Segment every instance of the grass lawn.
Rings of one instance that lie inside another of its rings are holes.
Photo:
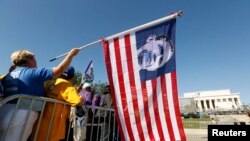
[[[202,129],[207,128],[207,125],[211,123],[211,119],[209,118],[192,118],[190,119],[182,119],[184,128],[189,128],[198,129]]]
[[[181,120],[186,121],[211,121],[211,118],[186,118],[185,120],[185,118]]]

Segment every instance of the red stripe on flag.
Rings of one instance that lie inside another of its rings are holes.
[[[186,138],[183,126],[180,112],[179,103],[178,92],[177,85],[177,81],[176,72],[172,72],[171,74],[172,86],[174,107],[175,107],[174,110],[175,108],[176,119],[178,126],[179,131],[181,139],[182,140],[186,141],[184,140],[186,140]]]
[[[115,38],[114,41],[115,54],[116,60],[117,71],[119,84],[118,83],[120,90],[120,95],[122,102],[123,111],[122,111],[124,115],[124,118],[127,129],[129,136],[129,138],[133,141],[135,140],[132,130],[131,123],[129,115],[128,107],[127,103],[127,99],[124,83],[123,72],[122,67],[121,56],[120,51],[121,53],[120,48],[119,39],[117,38]]]
[[[152,127],[151,123],[152,124],[150,119],[149,108],[148,103],[149,97],[148,99],[147,91],[146,82],[144,81],[145,82],[141,82],[141,87],[142,93],[144,104],[144,110],[146,123],[148,131],[148,132],[150,139],[151,140],[155,140],[155,138],[152,131]]]
[[[118,112],[116,100],[116,96],[115,93],[113,80],[112,75],[112,67],[110,59],[110,57],[109,44],[107,40],[104,44],[104,53],[105,57],[106,69],[108,74],[108,78],[110,86],[110,90],[114,105],[114,107],[116,115],[119,115]],[[122,140],[125,140],[124,134],[125,133],[121,131],[123,130],[119,130],[119,133]],[[122,127],[119,116],[115,116],[119,127]],[[122,129],[124,128],[119,128]]]
[[[161,78],[161,84],[162,94],[163,104],[165,116],[167,118],[165,118],[167,125],[169,136],[171,141],[172,141],[176,140],[174,136],[174,134],[171,120],[169,110],[168,97],[166,96],[170,94],[168,93],[167,92],[167,88],[168,90],[166,83],[166,75],[163,75],[159,78]],[[171,95],[173,94],[171,93],[170,93]]]
[[[153,104],[154,106],[155,119],[156,123],[155,123],[157,127],[158,132],[160,140],[164,140],[164,136],[163,134],[161,122],[160,117],[159,111],[158,104],[159,103],[157,97],[158,97],[157,90],[157,84],[156,77],[155,79],[151,79],[152,89]]]
[[[129,75],[129,79],[131,92],[133,106],[135,119],[137,128],[139,134],[140,140],[145,140],[143,133],[142,126],[141,127],[140,112],[138,106],[138,101],[136,89],[134,74],[133,62],[131,48],[130,35],[125,35],[125,46],[127,61],[127,66]]]

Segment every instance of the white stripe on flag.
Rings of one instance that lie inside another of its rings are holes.
[[[128,132],[127,131],[125,122],[124,117],[123,111],[120,109],[123,109],[120,95],[120,90],[119,85],[114,85],[115,93],[115,97],[117,98],[115,98],[118,110],[118,114],[120,118],[120,122],[122,126],[122,130],[124,134],[125,139],[128,140],[129,140]],[[113,40],[111,40],[109,44],[109,48],[111,64],[112,68],[112,76],[114,84],[119,84],[117,73],[117,68],[116,63],[114,44]]]
[[[158,104],[160,116],[161,124],[162,124],[162,128],[165,133],[163,134],[165,139],[168,140],[170,140],[169,135],[168,129],[166,123],[166,119],[165,114],[163,105],[164,105],[163,97],[163,93],[161,87],[162,83],[161,81],[161,77],[158,77],[157,80],[157,90],[158,98],[157,96],[158,100],[159,104]]]
[[[159,138],[159,136],[158,131],[156,126],[158,125],[156,125],[155,116],[154,107],[152,94],[153,92],[152,88],[152,84],[151,81],[147,81],[146,83],[147,93],[148,102],[149,110],[149,114],[150,118],[149,116],[152,125],[152,129],[155,139],[158,140]]]
[[[174,131],[173,132],[176,140],[180,140],[181,139],[180,136],[179,129],[177,125],[176,117],[176,113],[175,108],[176,108],[173,102],[174,101],[173,98],[172,83],[172,81],[175,81],[171,79],[171,73],[167,73],[169,74],[166,74],[166,78],[167,86],[168,90],[167,88],[168,100],[169,105],[167,106],[172,107],[174,108],[169,108],[171,121],[173,127],[172,128]]]
[[[135,140],[139,140],[138,131],[136,125],[136,123],[134,115],[134,109],[132,101],[131,91],[129,79],[130,79],[129,77],[127,63],[127,58],[126,54],[124,38],[119,38],[120,51],[121,57],[122,70],[124,82],[125,87],[125,91],[127,99],[127,103],[129,116],[131,123],[133,134],[135,138]]]
[[[147,124],[150,124],[144,119],[146,119],[144,109],[143,97],[141,87],[140,77],[139,73],[138,69],[139,70],[138,58],[137,57],[133,57],[132,63],[133,61],[134,75],[134,79],[135,83],[136,91],[138,98],[137,103],[138,101],[138,106],[140,113],[141,124],[143,131],[143,135],[144,133],[145,140],[150,140],[150,138],[148,132]],[[135,37],[135,33],[134,32],[130,34],[131,48],[132,57],[133,56],[137,56],[136,43]]]

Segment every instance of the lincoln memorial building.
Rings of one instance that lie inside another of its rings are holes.
[[[229,89],[223,89],[225,90],[221,90],[201,91],[184,93],[184,96],[179,98],[180,102],[180,107],[182,108],[193,107],[194,110],[198,112],[201,111],[224,111],[235,110],[241,108],[240,94],[238,93],[231,93]],[[187,102],[182,102],[184,101],[189,101],[189,105],[187,105]]]

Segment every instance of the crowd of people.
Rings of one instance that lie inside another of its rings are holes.
[[[81,120],[86,123],[92,122],[93,116],[96,111],[92,109],[88,109],[88,111],[84,111],[85,105],[100,106],[111,108],[113,107],[112,99],[110,95],[109,86],[107,84],[104,94],[94,93],[91,90],[91,84],[85,82],[78,90],[71,81],[74,76],[76,70],[70,65],[73,58],[78,54],[79,50],[78,48],[73,48],[68,54],[57,66],[50,68],[43,67],[41,68],[37,67],[36,59],[34,54],[27,50],[23,50],[15,51],[11,56],[11,60],[13,64],[6,75],[0,76],[0,98],[3,99],[13,95],[23,94],[42,97],[47,97],[66,102],[72,106],[66,107],[60,104],[56,105],[51,102],[47,102],[42,115],[36,111],[27,112],[22,109],[18,110],[15,115],[15,119],[11,121],[10,118],[14,113],[14,109],[16,108],[17,100],[12,100],[0,107],[0,141],[1,141],[4,136],[5,141],[21,140],[24,141],[42,140],[59,141],[66,140],[68,126],[72,112],[73,112],[73,118],[75,123]],[[74,128],[74,133],[71,138],[78,141],[86,140],[86,141],[90,140],[90,135],[93,136],[93,131],[87,128]],[[41,117],[41,122],[37,126],[37,120],[40,115]],[[12,128],[11,134],[7,134],[8,128]],[[8,127],[10,122],[12,122],[12,127]],[[46,136],[48,130],[50,131],[49,136]],[[36,134],[31,131],[35,131],[38,130]],[[28,118],[27,124],[25,117]],[[53,122],[51,124],[51,118]]]
[[[81,106],[77,106],[77,111],[78,111],[76,115],[77,117],[74,122],[76,126],[74,129],[75,132],[74,137],[75,140],[80,140],[89,141],[100,140],[102,133],[103,137],[102,135],[103,140],[108,141],[117,140],[119,139],[112,139],[114,138],[118,138],[113,135],[115,131],[114,129],[113,131],[114,121],[114,112],[109,109],[113,108],[113,103],[110,92],[110,86],[106,85],[102,94],[96,92],[92,90],[91,86],[89,83],[85,83],[79,91],[79,94],[86,99],[85,104]],[[105,108],[110,110],[106,110],[95,108],[88,108],[89,106],[96,107],[100,107]],[[84,124],[86,125],[95,124],[94,126],[81,126]],[[100,128],[100,125],[104,126]],[[101,128],[103,129],[105,130],[101,131]],[[104,123],[104,124],[100,124],[100,123]]]

